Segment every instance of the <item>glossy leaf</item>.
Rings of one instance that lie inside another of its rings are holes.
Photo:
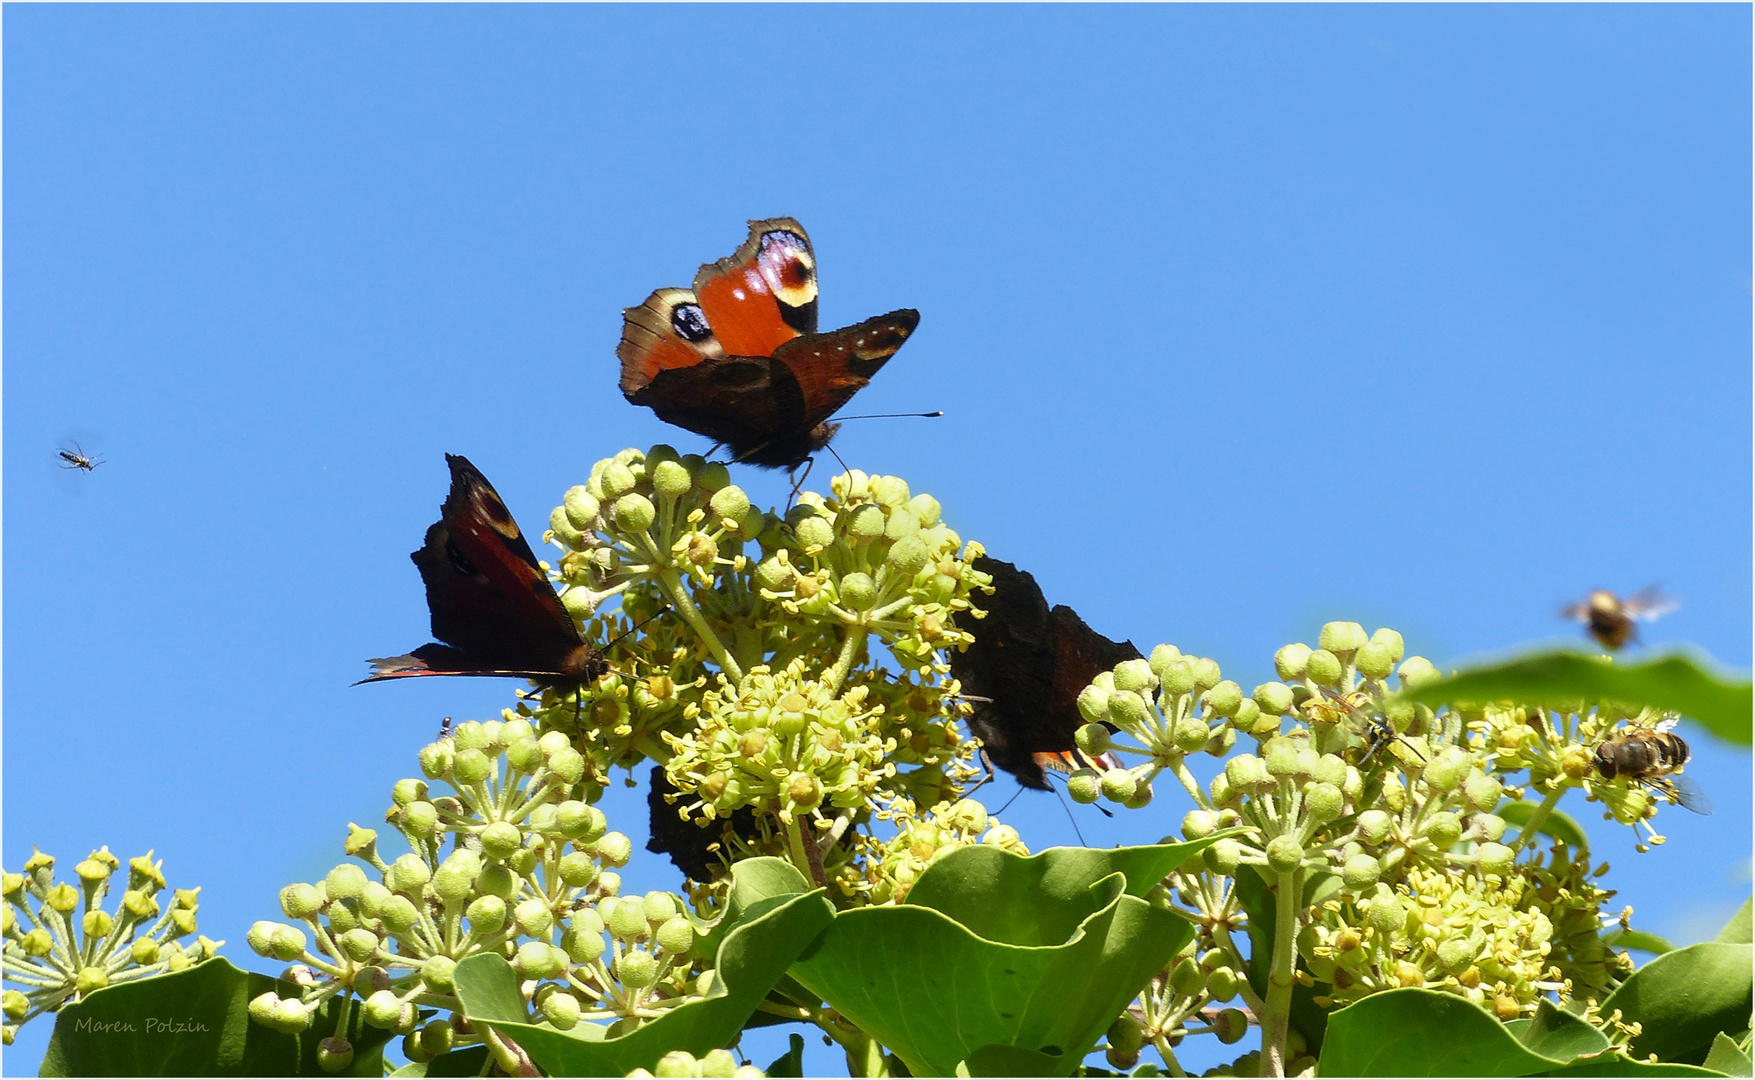
[[[1589,848],[1588,836],[1573,818],[1558,809],[1553,809],[1537,831],[1564,842],[1577,849]],[[1496,808],[1493,813],[1520,830],[1526,825],[1538,808],[1538,804],[1526,801],[1506,801]]]
[[[1635,930],[1622,930],[1618,928],[1604,935],[1604,944],[1610,947],[1645,952],[1658,955],[1674,950],[1675,946],[1666,939],[1651,933]]]
[[[1630,1053],[1638,1059],[1655,1053],[1661,1061],[1701,1059],[1720,1031],[1742,1031],[1749,1026],[1752,1004],[1752,967],[1755,963],[1755,949],[1751,945],[1707,942],[1665,953],[1639,969],[1604,1001],[1600,1010],[1605,1017],[1619,1008],[1626,1022],[1640,1022],[1643,1032],[1630,1043]]]
[[[1551,1001],[1541,1000],[1535,1017],[1508,1022],[1504,1026],[1528,1049],[1537,1054],[1559,1061],[1570,1061],[1579,1057],[1599,1054],[1609,1049],[1611,1043],[1603,1033],[1580,1017],[1556,1008]]]
[[[1724,1075],[1701,1067],[1679,1063],[1634,1061],[1619,1056],[1600,1060],[1589,1060],[1553,1069],[1543,1075],[1554,1077],[1714,1077]]]
[[[1399,989],[1376,993],[1331,1014],[1318,1066],[1320,1076],[1524,1076],[1547,1071],[1565,1063],[1533,1051],[1490,1014],[1459,996],[1422,989]]]
[[[487,1050],[485,1046],[475,1045],[441,1055],[425,1063],[410,1063],[390,1074],[392,1078],[450,1077],[474,1077],[482,1075],[487,1059]]]
[[[1213,841],[1214,836],[1195,843],[1131,849],[1052,849],[1027,858],[982,845],[961,848],[933,864],[916,883],[905,904],[844,911],[792,970],[793,977],[883,1044],[916,1075],[949,1075],[958,1070],[1042,1068],[1047,1058],[1062,1076],[1073,1070],[1134,995],[1193,935],[1188,921],[1137,898],[1165,874]],[[1011,1047],[1033,1052],[1023,1057],[990,1046]]]
[[[788,1036],[789,1048],[787,1052],[768,1064],[764,1071],[767,1077],[773,1078],[788,1077],[803,1077],[803,1057],[804,1041],[801,1035],[794,1033]]]
[[[311,1027],[297,1035],[279,1033],[248,1021],[247,1005],[252,998],[271,990],[284,997],[297,997],[301,990],[292,984],[240,970],[223,958],[214,958],[185,971],[109,986],[60,1011],[41,1068],[41,1076],[108,1076],[183,1075],[188,1076],[323,1075],[316,1061],[318,1042],[334,1034],[338,1002],[329,1001],[318,1012]],[[345,1035],[354,1046],[354,1058],[345,1076],[381,1076],[383,1069],[381,1054],[390,1034],[364,1025],[356,1002]]]
[[[636,1068],[652,1069],[666,1052],[681,1049],[699,1056],[732,1043],[747,1020],[796,956],[832,922],[833,911],[819,890],[789,897],[762,897],[746,905],[745,918],[728,929],[716,953],[717,982],[712,996],[676,1007],[659,1018],[620,1038],[606,1038],[605,1027],[584,1022],[565,1032],[530,1019],[519,992],[519,978],[505,959],[491,953],[471,957],[458,964],[454,982],[466,1015],[508,1035],[549,1075],[624,1075]]]
[[[1568,650],[1522,656],[1505,662],[1472,668],[1405,693],[1406,698],[1432,705],[1449,702],[1513,700],[1534,703],[1610,700],[1651,706],[1691,717],[1728,742],[1750,746],[1755,699],[1750,682],[1711,673],[1693,658],[1678,653],[1631,664],[1612,663],[1602,658]]]

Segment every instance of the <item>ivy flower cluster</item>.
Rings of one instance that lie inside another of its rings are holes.
[[[105,846],[74,866],[79,885],[54,880],[55,858],[34,849],[21,873],[4,873],[5,906],[0,911],[4,934],[4,974],[13,987],[3,991],[4,1043],[10,1046],[21,1024],[43,1013],[55,1011],[102,987],[181,970],[214,956],[222,943],[200,936],[185,945],[178,941],[196,933],[199,889],[173,891],[168,908],[159,899],[166,886],[161,860],[154,862],[151,852],[129,861],[126,886],[113,912],[102,905],[122,864]]]
[[[621,1034],[704,992],[712,977],[695,956],[695,927],[678,898],[666,892],[623,898],[618,872],[632,856],[629,838],[610,829],[603,813],[580,797],[588,793],[585,759],[564,732],[538,733],[530,720],[509,712],[505,721],[466,722],[419,753],[424,778],[397,782],[387,817],[411,850],[389,861],[379,854],[377,832],[353,825],[343,850],[354,860],[336,865],[321,882],[289,885],[279,897],[287,922],[258,921],[248,933],[249,945],[258,953],[293,965],[285,976],[303,989],[296,999],[266,993],[251,1003],[252,1018],[283,1031],[304,1030],[317,1007],[334,998],[346,1014],[357,994],[366,1023],[404,1035],[403,1052],[417,1063],[471,1043],[485,1042],[502,1068],[517,1069],[520,1050],[460,1016],[454,976],[459,962],[483,952],[503,956],[519,975],[534,1016],[564,1031],[584,1020],[607,1023],[609,1035]],[[351,1061],[351,1046],[331,1038],[321,1050],[326,1068],[342,1069]]]
[[[1190,1032],[1232,1033],[1211,1010],[1240,997],[1264,1023],[1264,1069],[1277,1076],[1305,1068],[1286,1020],[1293,986],[1311,987],[1316,1004],[1331,1008],[1387,988],[1420,987],[1458,994],[1508,1020],[1531,1015],[1546,994],[1599,1000],[1631,971],[1629,963],[1601,943],[1602,907],[1613,894],[1594,884],[1608,870],[1563,843],[1537,844],[1538,831],[1566,789],[1581,788],[1623,822],[1645,824],[1657,804],[1639,784],[1605,779],[1590,766],[1594,747],[1626,723],[1649,725],[1654,719],[1603,703],[1558,713],[1509,704],[1435,711],[1398,693],[1440,677],[1430,661],[1405,654],[1400,634],[1339,621],[1323,627],[1317,648],[1288,644],[1274,656],[1278,681],[1258,685],[1248,696],[1211,661],[1164,645],[1098,676],[1080,697],[1080,748],[1133,762],[1101,773],[1085,769],[1068,785],[1075,798],[1139,809],[1153,801],[1155,782],[1168,773],[1195,804],[1180,823],[1186,840],[1221,837],[1165,881],[1168,893],[1195,914],[1197,938],[1136,1003],[1137,1032],[1110,1038],[1111,1061],[1126,1064],[1147,1041],[1165,1051]],[[1260,894],[1276,913],[1270,983],[1259,995],[1238,975],[1249,963],[1236,935],[1249,927],[1244,893]],[[1545,801],[1521,805],[1522,829],[1511,836],[1500,812],[1525,796],[1509,775],[1522,770]],[[1226,759],[1204,786],[1187,765],[1198,753]]]
[[[971,565],[981,551],[943,523],[939,503],[896,478],[851,471],[833,479],[830,496],[804,491],[784,517],[755,509],[722,465],[660,446],[600,461],[552,514],[548,539],[565,549],[557,572],[565,605],[581,618],[592,617],[609,597],[620,597],[622,623],[642,631],[606,647],[614,673],[574,698],[551,691],[519,712],[572,737],[593,778],[648,758],[663,765],[678,817],[706,830],[723,858],[752,853],[781,855],[846,902],[861,902],[874,891],[864,837],[880,812],[889,818],[898,804],[930,808],[956,800],[958,785],[973,776],[974,745],[955,726],[969,708],[958,696],[944,653],[972,640],[956,623],[987,578]],[[739,833],[730,822],[741,811],[755,819]],[[874,641],[888,657],[871,655]]]

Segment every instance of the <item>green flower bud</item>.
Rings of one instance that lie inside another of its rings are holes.
[[[605,497],[613,499],[633,490],[638,482],[631,469],[623,462],[615,461],[607,465],[597,476],[599,487]]]
[[[1490,814],[1476,814],[1473,819],[1473,827],[1483,839],[1490,841],[1497,841],[1504,835],[1507,825],[1503,818]]]
[[[283,924],[268,924],[271,928],[267,944],[268,948],[263,954],[278,960],[288,962],[301,958],[304,954],[307,942],[306,935],[297,928]]]
[[[1190,959],[1185,958],[1176,962],[1170,971],[1169,982],[1172,988],[1180,995],[1191,997],[1198,996],[1204,993],[1206,981],[1206,972],[1196,963]]]
[[[568,489],[563,498],[562,510],[568,522],[575,530],[583,531],[591,528],[600,511],[599,503],[582,484]]]
[[[453,779],[457,783],[464,786],[482,783],[494,772],[494,759],[479,749],[462,749],[456,751],[451,770]]]
[[[1317,685],[1333,686],[1338,684],[1344,673],[1344,664],[1331,650],[1319,649],[1310,654],[1306,664],[1306,676]]]
[[[1124,1013],[1109,1028],[1107,1034],[1110,1047],[1124,1054],[1131,1054],[1139,1051],[1144,1042],[1144,1026],[1130,1014]]]
[[[1471,772],[1464,785],[1465,799],[1471,808],[1481,811],[1490,811],[1496,807],[1503,796],[1503,785],[1498,779],[1478,770]]]
[[[391,890],[397,893],[410,893],[422,890],[431,878],[431,870],[421,857],[412,853],[401,855],[392,865],[386,875],[386,883]]]
[[[1316,821],[1325,823],[1339,818],[1345,810],[1345,799],[1339,787],[1328,783],[1315,783],[1306,789],[1305,802],[1307,810]]]
[[[701,1075],[699,1062],[688,1051],[676,1050],[664,1055],[656,1065],[654,1075],[660,1078],[693,1078]]]
[[[625,988],[640,989],[654,985],[657,980],[659,966],[655,957],[641,949],[633,948],[624,953],[615,965],[615,975]]]
[[[569,1030],[578,1024],[581,1014],[580,1000],[572,994],[564,992],[554,992],[543,997],[540,1006],[544,1019],[558,1030]]]
[[[1226,762],[1224,775],[1233,791],[1246,791],[1271,784],[1268,771],[1261,759],[1254,755],[1245,753],[1234,756]]]
[[[1401,929],[1405,921],[1405,911],[1398,897],[1385,886],[1380,885],[1377,892],[1371,900],[1367,918],[1368,925],[1377,933],[1386,937],[1395,933]]]
[[[481,871],[480,861],[473,853],[466,850],[458,850],[449,855],[433,874],[432,885],[441,899],[450,902],[458,902],[467,898],[473,889],[475,879]]]
[[[1222,757],[1229,753],[1235,745],[1237,734],[1235,729],[1227,726],[1214,729],[1208,741],[1203,748],[1207,754],[1217,757]],[[1245,706],[1253,704],[1245,701]]]
[[[1067,778],[1068,793],[1074,802],[1084,805],[1092,804],[1101,796],[1101,779],[1094,769],[1085,768],[1077,770]]]
[[[827,519],[813,513],[798,520],[794,526],[794,533],[799,543],[807,554],[827,548],[833,544],[835,539],[832,523]]]
[[[1308,646],[1301,643],[1285,645],[1276,652],[1274,660],[1276,672],[1280,679],[1289,681],[1304,679],[1308,661],[1312,653]],[[1264,711],[1268,711],[1264,705]]]
[[[465,913],[472,930],[479,934],[491,934],[497,932],[505,925],[507,914],[507,906],[505,900],[495,895],[479,896],[468,904]]]
[[[1276,737],[1265,743],[1262,748],[1262,757],[1267,773],[1276,779],[1285,779],[1295,777],[1299,772],[1299,751],[1301,747],[1300,741],[1285,737]]]
[[[1461,972],[1475,962],[1475,950],[1468,938],[1451,938],[1440,943],[1438,947],[1438,958],[1442,966],[1453,974]]]
[[[1230,966],[1220,966],[1209,971],[1207,979],[1207,993],[1214,1002],[1222,1002],[1232,1000],[1239,992],[1239,980],[1235,971]]]
[[[1230,1045],[1240,1041],[1249,1030],[1249,1016],[1240,1009],[1230,1008],[1220,1012],[1213,1022],[1214,1033],[1223,1044]]]
[[[842,605],[853,611],[867,611],[875,605],[878,595],[875,583],[869,575],[857,571],[842,576],[840,580],[840,597]]]
[[[886,561],[893,570],[905,579],[911,579],[923,569],[931,558],[924,542],[916,536],[906,536],[896,541],[891,547],[886,557]],[[907,519],[909,515],[900,515],[899,519]]]
[[[302,920],[310,917],[320,910],[324,902],[323,894],[314,886],[304,883],[285,886],[280,893],[280,902],[283,912],[287,917]]]
[[[543,941],[528,941],[519,946],[513,961],[515,968],[524,979],[544,980],[556,977],[565,969],[567,956],[556,947]]]
[[[1513,868],[1515,856],[1511,848],[1495,842],[1487,842],[1479,845],[1476,850],[1479,865],[1483,872],[1505,876],[1510,874]]]
[[[884,534],[885,516],[881,508],[875,505],[868,504],[859,507],[852,512],[847,524],[847,534],[850,539],[857,543],[870,541]]]
[[[1160,685],[1164,694],[1172,698],[1193,692],[1197,685],[1196,673],[1193,666],[1188,658],[1178,658],[1165,664],[1160,675]]]
[[[1312,778],[1318,782],[1330,784],[1340,788],[1346,783],[1348,766],[1345,760],[1334,754],[1323,754],[1318,759],[1312,771]]]
[[[643,905],[631,902],[619,902],[604,912],[603,916],[607,929],[618,940],[629,943],[645,939],[651,931],[644,914]]]
[[[1357,893],[1363,893],[1376,884],[1380,876],[1381,868],[1377,859],[1365,854],[1358,854],[1349,858],[1343,866],[1341,876],[1346,887]]]
[[[623,495],[613,503],[613,518],[615,526],[620,532],[637,533],[643,532],[652,525],[656,517],[656,508],[648,498],[636,492]]]
[[[359,866],[352,864],[340,864],[331,870],[324,880],[324,891],[331,900],[357,899],[367,882],[366,874]]]
[[[554,915],[547,901],[540,897],[531,897],[517,904],[512,913],[514,921],[521,935],[531,937],[546,938],[549,930],[554,925]]]
[[[1129,660],[1117,665],[1113,670],[1113,685],[1116,690],[1146,693],[1151,689],[1155,681],[1154,673],[1148,661],[1142,660]]]
[[[519,849],[523,842],[523,836],[517,826],[505,821],[496,821],[488,824],[480,833],[483,853],[491,858],[503,860]]]
[[[663,922],[658,928],[654,936],[657,945],[662,951],[675,955],[682,955],[687,953],[693,948],[695,935],[693,926],[687,917],[678,914]]]
[[[642,909],[647,921],[655,925],[666,921],[675,916],[679,910],[675,897],[669,893],[658,891],[650,891],[641,899]]]
[[[1392,663],[1401,661],[1404,655],[1404,644],[1402,635],[1393,629],[1381,628],[1372,633],[1371,642],[1384,648],[1388,651],[1391,657]]]
[[[149,966],[157,962],[160,957],[161,950],[158,942],[150,938],[142,937],[136,939],[130,947],[130,958],[136,964],[142,966]]]
[[[746,494],[736,485],[728,485],[715,492],[710,501],[710,509],[719,519],[740,523],[750,508],[750,503]]]
[[[1263,713],[1274,717],[1282,716],[1293,708],[1294,701],[1291,689],[1283,683],[1271,682],[1258,685],[1253,692],[1253,700]],[[1303,660],[1308,661],[1307,650]]]
[[[1115,747],[1109,728],[1102,723],[1085,723],[1075,733],[1075,746],[1088,755],[1094,757],[1107,753]]]
[[[1195,685],[1201,690],[1211,690],[1221,681],[1221,670],[1219,665],[1209,658],[1191,658],[1190,664],[1195,680]]]
[[[1379,680],[1386,679],[1394,670],[1395,660],[1386,646],[1371,642],[1361,648],[1355,658],[1355,666],[1362,676]]]
[[[1081,716],[1087,723],[1102,723],[1108,720],[1108,690],[1102,687],[1091,685],[1082,690],[1077,700]]]
[[[1206,711],[1211,714],[1227,717],[1235,716],[1242,704],[1243,699],[1240,686],[1235,681],[1225,680],[1216,684],[1203,695]]]
[[[1102,775],[1100,787],[1103,796],[1111,801],[1124,804],[1133,798],[1137,785],[1135,778],[1128,770],[1120,768],[1106,770]]]
[[[1203,858],[1209,870],[1220,875],[1229,876],[1234,874],[1241,860],[1243,852],[1240,844],[1230,839],[1221,839],[1203,851]]]
[[[1217,829],[1216,814],[1203,810],[1188,811],[1184,818],[1181,827],[1182,836],[1191,841],[1201,839],[1213,833]]]
[[[370,995],[364,1003],[364,1011],[366,1022],[372,1026],[382,1029],[394,1029],[401,1020],[402,1003],[392,990],[379,990]]]
[[[1451,751],[1437,756],[1428,763],[1424,771],[1424,777],[1429,789],[1440,794],[1445,794],[1455,789],[1464,777],[1469,762],[1465,754],[1455,751],[1453,747]]]
[[[1432,815],[1425,824],[1423,835],[1441,851],[1447,850],[1460,840],[1462,830],[1460,819],[1455,813],[1446,811]]]
[[[730,1078],[736,1076],[739,1068],[736,1058],[730,1051],[721,1048],[710,1051],[700,1059],[700,1075],[705,1078]]]
[[[367,929],[352,929],[341,935],[338,944],[347,957],[357,963],[364,963],[370,960],[377,950],[379,942],[377,935]]]
[[[649,475],[655,492],[666,499],[676,499],[688,493],[693,488],[693,480],[687,468],[677,461],[661,461],[654,465],[649,462]],[[574,522],[581,528],[585,528],[590,519]]]
[[[1268,842],[1265,851],[1269,867],[1277,873],[1288,874],[1296,871],[1301,864],[1304,857],[1304,850],[1295,837],[1288,835],[1283,835]]]
[[[418,921],[419,913],[412,901],[405,896],[397,895],[392,897],[382,905],[378,917],[386,929],[393,934],[400,934],[412,927]]]
[[[585,769],[585,760],[579,752],[569,747],[564,747],[549,754],[547,762],[549,771],[566,786],[570,787],[580,782],[583,777]]]
[[[596,929],[582,928],[577,926],[563,934],[562,946],[571,960],[576,963],[590,963],[602,956],[607,947],[605,941],[601,936],[602,926],[599,919]]]
[[[1415,689],[1443,678],[1442,674],[1424,657],[1413,656],[1402,662],[1397,671],[1405,688]]]
[[[1172,733],[1172,741],[1177,748],[1185,753],[1195,753],[1205,748],[1213,733],[1202,719],[1192,716],[1187,716],[1175,724]],[[1111,699],[1112,705],[1122,695],[1117,695]]]
[[[1368,643],[1368,639],[1362,626],[1355,622],[1329,622],[1322,627],[1319,639],[1319,647],[1337,655],[1356,652]]]
[[[1388,837],[1394,820],[1391,815],[1381,810],[1372,809],[1361,812],[1357,817],[1356,828],[1357,833],[1364,842],[1375,846],[1383,844]]]
[[[436,807],[433,803],[425,801],[417,801],[410,804],[402,810],[399,825],[411,836],[418,839],[425,839],[433,836],[438,826],[438,816]],[[447,749],[447,756],[451,752]]]

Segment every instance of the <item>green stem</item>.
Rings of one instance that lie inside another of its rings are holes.
[[[1177,1060],[1167,1038],[1160,1035],[1153,1040],[1153,1045],[1159,1054],[1169,1075],[1173,1077],[1187,1077],[1186,1073]]]
[[[1540,828],[1556,807],[1558,802],[1567,789],[1565,785],[1560,785],[1553,788],[1521,829],[1516,841],[1510,846],[1514,853],[1520,850],[1539,833]]]
[[[677,571],[666,566],[656,571],[656,579],[675,609],[685,622],[708,648],[734,686],[742,684],[744,672],[717,634],[709,625],[685,589]]]
[[[1297,932],[1297,904],[1299,889],[1299,872],[1277,873],[1275,933],[1264,1012],[1261,1018],[1263,1033],[1263,1076],[1286,1077],[1285,1047],[1292,992],[1295,982],[1293,946]]]
[[[847,625],[843,627],[844,638],[835,663],[825,675],[824,681],[831,693],[838,695],[841,683],[847,675],[856,659],[859,647],[863,644],[867,635],[867,628],[863,623]]]
[[[785,824],[790,858],[802,875],[814,885],[820,885],[810,859],[805,849],[805,843],[797,817],[793,815]]]

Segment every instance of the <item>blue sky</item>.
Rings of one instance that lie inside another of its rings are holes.
[[[945,409],[945,420],[854,423],[835,443],[849,463],[935,494],[952,526],[1026,569],[1105,634],[1212,656],[1247,687],[1270,677],[1272,651],[1337,617],[1393,627],[1440,665],[1573,633],[1554,612],[1596,585],[1628,592],[1658,581],[1685,606],[1645,631],[1652,644],[1687,640],[1743,671],[1751,651],[1750,11],[1746,6],[615,7],[9,6],[4,37],[4,863],[17,868],[35,842],[70,864],[101,843],[126,858],[155,847],[174,886],[203,885],[202,929],[249,966],[244,929],[275,912],[276,890],[334,864],[349,820],[371,825],[443,715],[490,717],[514,686],[480,679],[350,688],[364,661],[428,639],[413,550],[445,491],[444,451],[469,454],[532,530],[595,460],[630,445],[706,446],[620,399],[614,355],[622,308],[733,249],[750,217],[796,215],[816,242],[825,328],[907,305],[922,311],[920,331],[855,403],[855,412]],[[1713,818],[1666,817],[1669,845],[1636,858],[1629,832],[1588,821],[1638,924],[1685,941],[1708,935],[1749,890],[1750,761],[1700,736],[1691,772],[1719,806]],[[1169,799],[1142,815],[1078,816],[1091,843],[1151,841],[1187,809]],[[1007,814],[1037,848],[1074,839],[1061,806],[1026,792]],[[55,469],[53,451],[73,439],[109,462],[90,476]],[[49,1029],[35,1023],[4,1060],[7,1073],[33,1072]],[[612,823],[643,840],[643,792],[614,792]],[[759,498],[784,499],[783,478],[743,469],[736,478]],[[667,865],[631,867],[630,887],[671,887]]]

